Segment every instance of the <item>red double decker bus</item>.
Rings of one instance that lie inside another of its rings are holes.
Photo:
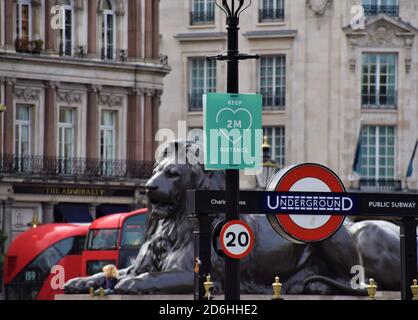
[[[63,289],[52,289],[51,282],[53,275],[51,271],[53,267],[58,265],[64,268],[65,281],[81,275],[81,268],[82,254],[84,247],[85,239],[88,232],[88,226],[65,224],[49,224],[30,229],[17,237],[11,244],[5,257],[4,272],[5,296],[6,300],[45,300],[52,299],[57,294],[63,293]]]
[[[147,218],[147,209],[141,209],[129,213],[115,214],[103,217],[92,222],[90,226],[86,242],[85,250],[83,251],[81,272],[82,276],[92,275],[102,271],[103,266],[110,264],[115,264],[120,270],[133,264],[144,241]]]
[[[65,282],[76,277],[85,276],[100,272],[105,264],[115,264],[119,269],[127,267],[133,263],[144,241],[147,218],[147,209],[142,209],[133,212],[113,214],[96,220],[89,225],[61,224],[50,224],[31,229],[21,234],[11,243],[5,259],[4,270],[5,298],[9,300],[53,300],[56,294],[63,294],[63,288],[53,288],[53,277],[57,275],[52,273],[53,267],[61,266],[65,277]]]

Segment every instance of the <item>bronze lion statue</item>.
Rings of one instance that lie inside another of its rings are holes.
[[[293,244],[276,234],[265,216],[256,214],[241,216],[253,228],[256,240],[253,252],[241,262],[241,288],[243,293],[271,293],[271,284],[275,276],[279,275],[284,283],[284,293],[293,294],[364,294],[364,290],[355,290],[349,285],[353,275],[351,271],[352,267],[358,265],[364,266],[367,277],[375,277],[381,290],[398,290],[400,285],[399,228],[395,225],[384,221],[347,222],[332,238],[322,242],[302,245]],[[119,281],[115,289],[118,294],[130,294],[160,293],[169,294],[188,294],[193,292],[194,282],[194,253],[193,226],[186,214],[186,190],[223,190],[225,186],[225,177],[222,171],[205,171],[202,165],[196,160],[201,158],[200,148],[194,143],[175,142],[163,148],[152,177],[146,185],[151,208],[145,241],[134,264],[130,267],[120,271]],[[71,279],[65,286],[65,293],[86,293],[89,287],[96,286],[102,281],[105,274],[101,273],[91,277]],[[212,277],[215,281],[216,292],[222,292],[224,261],[213,252],[212,257]],[[194,162],[188,157],[184,157],[184,153],[194,155]]]

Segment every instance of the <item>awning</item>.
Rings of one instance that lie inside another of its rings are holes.
[[[65,221],[65,222],[72,223],[89,223],[93,221],[93,220],[89,213],[88,205],[86,204],[60,204],[55,207],[55,208],[63,217]]]
[[[97,207],[97,212],[100,213],[101,216],[104,216],[117,213],[123,213],[128,212],[130,211],[127,205],[106,204],[105,204]]]

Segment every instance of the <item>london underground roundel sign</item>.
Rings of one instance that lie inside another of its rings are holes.
[[[345,188],[342,182],[336,174],[329,169],[321,165],[315,164],[303,164],[301,165],[288,167],[282,170],[271,179],[267,187],[267,191],[296,192],[333,192],[338,193],[345,192]],[[320,212],[309,215],[289,215],[284,212],[278,212],[278,215],[267,215],[268,219],[275,231],[288,240],[297,243],[315,242],[324,240],[332,236],[342,225],[346,216],[332,216],[324,214]],[[321,201],[321,199],[313,199],[316,197],[310,197],[304,201]]]

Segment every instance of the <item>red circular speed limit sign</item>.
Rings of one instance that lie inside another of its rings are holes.
[[[251,229],[248,224],[243,221],[239,220],[235,220],[229,222],[224,225],[221,231],[220,238],[221,246],[224,253],[229,257],[235,259],[241,259],[247,256],[251,251],[254,245],[254,235]]]
[[[297,166],[289,167],[284,169],[271,179],[267,187],[267,191],[298,192],[334,192],[336,193],[345,192],[345,188],[342,182],[336,174],[326,167],[316,164],[303,164]],[[324,214],[320,212],[310,215],[288,215],[278,212],[278,215],[267,215],[272,226],[280,235],[289,240],[296,243],[316,242],[324,240],[332,236],[340,228],[344,221],[345,216],[332,216]],[[312,201],[320,201],[320,199],[308,199]]]

